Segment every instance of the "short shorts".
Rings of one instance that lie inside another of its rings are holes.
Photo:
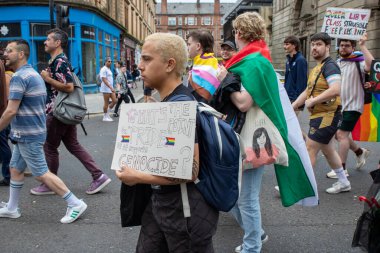
[[[310,119],[308,137],[312,140],[322,144],[328,144],[330,141],[334,136],[338,129],[338,126],[342,118],[342,113],[341,115],[340,109],[333,114],[328,112],[325,116],[312,119]]]
[[[340,124],[338,125],[338,129],[349,132],[353,131],[354,128],[361,115],[361,113],[357,111],[343,111],[342,116],[342,120]]]

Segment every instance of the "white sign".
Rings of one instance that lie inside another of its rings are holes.
[[[361,36],[365,33],[368,23],[370,16],[370,10],[366,9],[355,9],[333,8],[329,7],[326,11],[323,22],[322,29],[321,31],[328,33],[331,37],[338,38],[353,40],[359,40]]]
[[[146,173],[160,176],[185,179],[192,179],[192,173],[196,120],[196,101],[187,101],[185,102],[149,103],[127,104],[122,104],[114,154],[111,169],[118,170],[124,165]]]

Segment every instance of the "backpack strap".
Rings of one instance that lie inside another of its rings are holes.
[[[183,208],[184,216],[186,218],[191,217],[190,207],[188,195],[187,188],[187,183],[181,183],[180,186],[181,192],[181,196]]]

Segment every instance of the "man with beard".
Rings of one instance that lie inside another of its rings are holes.
[[[50,54],[49,69],[41,71],[41,75],[46,84],[50,97],[49,102],[46,106],[46,123],[47,133],[46,142],[44,145],[44,151],[49,169],[53,174],[57,174],[59,166],[59,153],[58,149],[62,141],[69,152],[77,158],[91,174],[93,180],[86,192],[88,194],[94,194],[98,192],[111,182],[111,179],[103,173],[92,157],[83,147],[79,142],[77,138],[77,130],[76,125],[69,125],[62,122],[53,116],[53,111],[54,103],[59,91],[68,93],[72,92],[74,88],[71,65],[62,49],[67,45],[68,39],[68,35],[63,31],[57,28],[47,31],[48,36],[45,42],[45,51]],[[43,184],[32,189],[30,194],[39,195],[55,194],[47,185]]]
[[[365,43],[367,40],[367,34],[365,33],[359,42],[361,52],[355,52],[356,41],[344,39],[339,39],[339,54],[341,58],[337,62],[340,68],[342,75],[341,91],[342,113],[342,121],[338,128],[336,136],[339,143],[339,153],[346,176],[348,176],[348,173],[346,169],[346,161],[349,149],[351,149],[356,155],[356,169],[358,170],[362,168],[370,152],[366,148],[361,148],[351,139],[350,134],[354,128],[363,111],[364,99],[364,92],[363,87],[364,79],[364,72],[369,72],[371,63],[374,58],[366,47]],[[337,178],[337,177],[333,170],[326,174],[328,178]]]
[[[320,32],[311,36],[311,44],[312,56],[317,62],[317,66],[313,68],[309,76],[307,89],[302,93],[292,105],[294,109],[298,108],[304,104],[310,113],[310,128],[308,134],[308,138],[306,143],[312,166],[315,167],[316,157],[321,149],[330,166],[334,171],[338,178],[338,182],[334,183],[332,187],[327,189],[327,193],[334,194],[351,190],[351,186],[344,172],[341,160],[334,146],[333,138],[337,130],[338,124],[341,119],[341,104],[340,100],[341,74],[339,67],[336,63],[330,56],[331,38],[327,33]]]
[[[59,195],[66,201],[68,205],[66,215],[61,219],[61,223],[70,223],[76,220],[87,208],[86,203],[79,199],[69,190],[61,179],[49,171],[43,152],[43,144],[46,138],[46,118],[45,111],[46,91],[44,82],[40,75],[27,62],[30,52],[30,48],[28,42],[24,40],[16,40],[9,43],[5,51],[6,65],[15,71],[10,83],[10,92],[8,105],[0,119],[0,131],[4,129],[11,123],[11,132],[10,137],[14,146],[10,164],[11,172],[9,200],[6,204],[0,203],[0,217],[5,218],[11,218],[15,219],[20,217],[19,203],[20,195],[24,182],[24,170],[28,166],[38,181],[40,181],[55,193]]]

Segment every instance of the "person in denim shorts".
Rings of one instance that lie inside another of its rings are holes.
[[[0,218],[19,218],[21,215],[19,207],[20,193],[24,183],[24,171],[26,167],[30,168],[37,180],[42,182],[59,195],[67,202],[68,207],[65,216],[61,219],[61,223],[71,223],[81,216],[87,208],[86,204],[83,200],[79,200],[66,186],[62,180],[48,170],[43,150],[43,146],[46,138],[46,117],[45,112],[46,90],[44,82],[40,75],[27,62],[30,52],[29,43],[23,39],[9,42],[5,51],[6,65],[15,71],[10,83],[10,92],[8,105],[0,120],[0,131],[4,129],[11,123],[11,130],[10,137],[14,147],[10,164],[11,172],[9,202],[1,204],[0,213]]]

